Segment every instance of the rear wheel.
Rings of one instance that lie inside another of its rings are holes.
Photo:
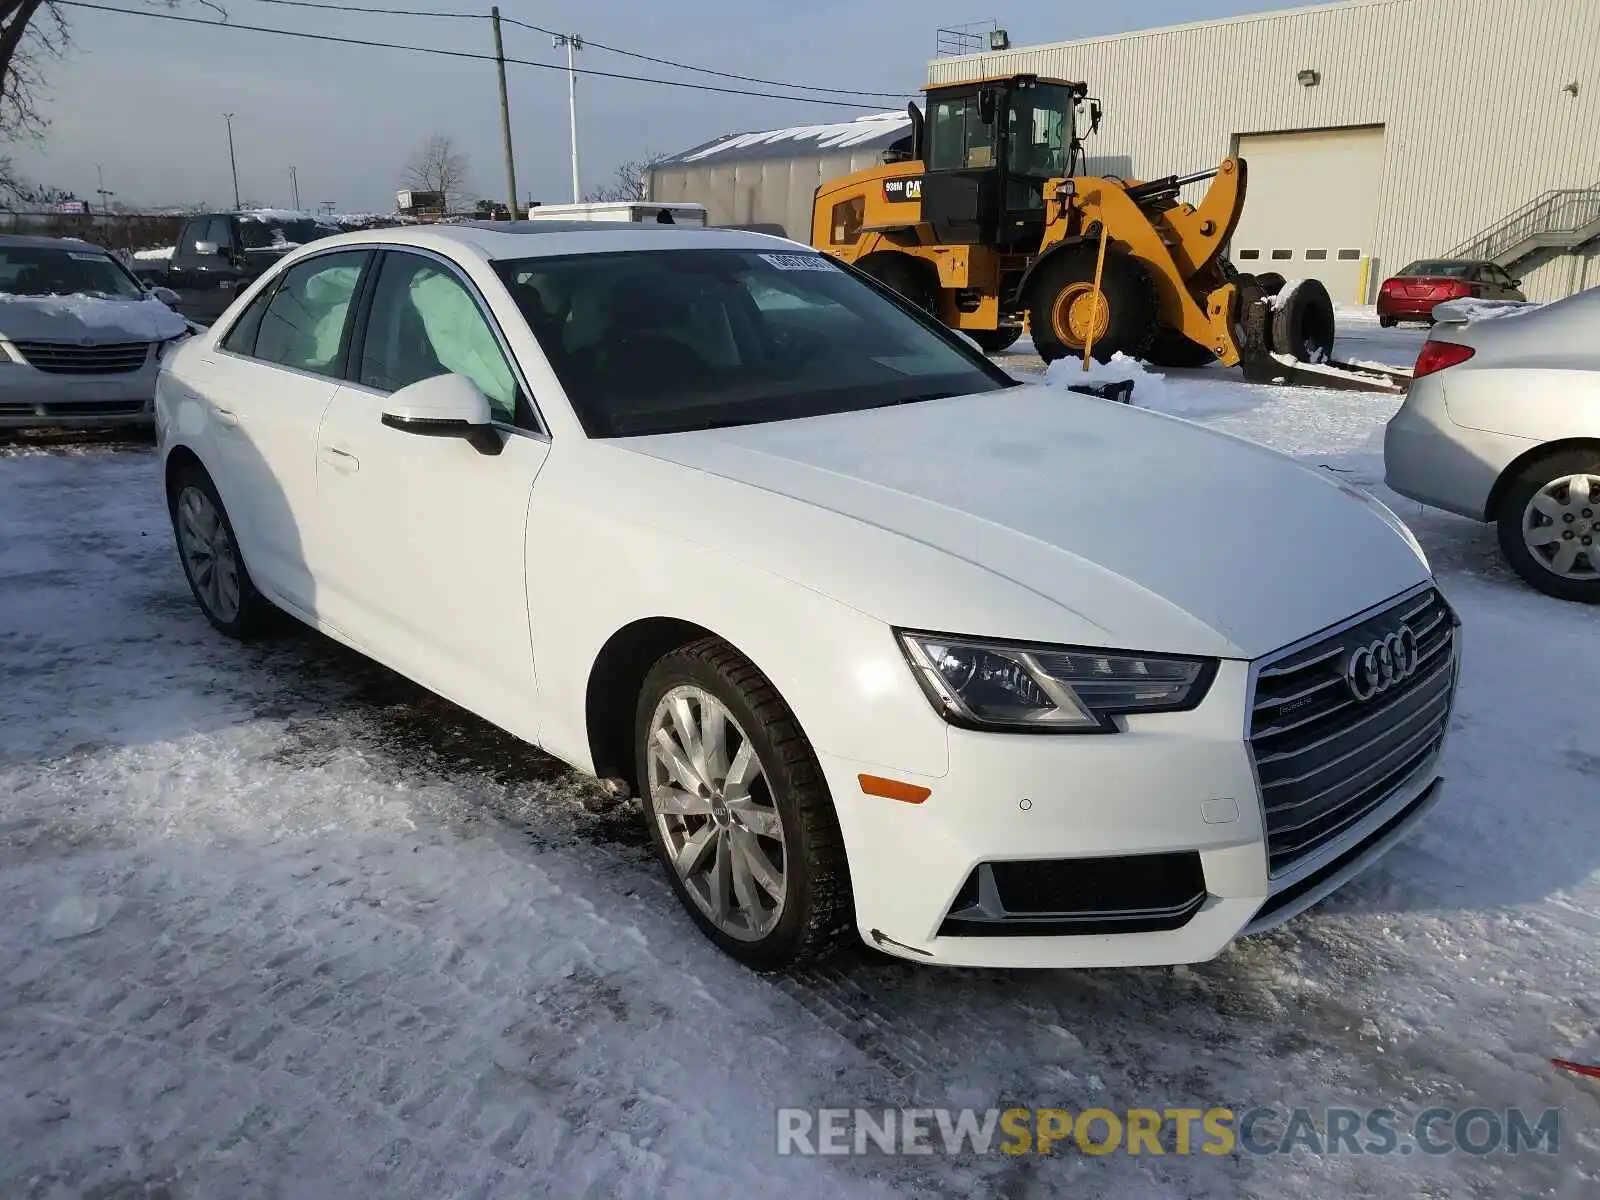
[[[756,667],[720,639],[707,638],[668,654],[651,669],[637,705],[635,739],[640,791],[652,841],[675,892],[698,927],[725,952],[757,969],[771,969],[827,953],[849,932],[853,915],[847,861],[834,809],[814,753],[785,702]]]
[[[937,311],[937,295],[935,282],[929,278],[930,270],[921,262],[903,255],[892,253],[878,253],[861,260],[857,265],[867,275],[898,293],[913,305],[931,313]]]
[[[1059,254],[1041,268],[1031,288],[1028,306],[1031,337],[1042,358],[1049,362],[1083,352],[1086,343],[1092,336],[1094,357],[1103,363],[1119,352],[1134,358],[1146,358],[1156,334],[1158,305],[1153,282],[1144,266],[1130,255],[1113,248],[1107,249],[1099,292],[1095,290],[1096,248],[1084,245]]]
[[[1015,343],[1022,336],[1022,328],[1017,325],[989,330],[960,330],[975,342],[986,354],[997,354],[1003,352]]]
[[[1325,287],[1318,279],[1306,278],[1297,281],[1293,288],[1276,298],[1271,324],[1272,348],[1279,353],[1287,354],[1302,362],[1323,363],[1331,360],[1335,337],[1335,317],[1331,299]]]
[[[1145,360],[1153,365],[1171,368],[1197,368],[1206,366],[1215,360],[1216,356],[1207,348],[1189,339],[1176,329],[1163,327],[1156,332]]]
[[[1387,316],[1379,317],[1379,323],[1381,328],[1389,328],[1394,327],[1397,323],[1396,318]]]
[[[1551,596],[1577,602],[1600,603],[1600,451],[1574,450],[1551,454],[1524,467],[1506,493],[1498,514],[1497,528],[1502,549],[1510,565],[1527,583]]]
[[[213,626],[230,637],[247,639],[263,631],[271,618],[271,606],[255,589],[238,547],[233,528],[211,479],[196,463],[180,468],[169,488],[169,510],[185,576],[204,615]]]

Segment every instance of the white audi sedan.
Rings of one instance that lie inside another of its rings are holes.
[[[168,496],[182,564],[205,616],[225,634],[246,637],[277,607],[638,800],[666,874],[692,920],[722,949],[761,968],[820,954],[854,931],[878,949],[928,963],[1051,967],[1195,962],[1310,905],[1387,851],[1434,801],[1457,673],[1457,624],[1404,525],[1365,494],[1254,445],[1159,415],[1011,378],[942,327],[863,276],[802,246],[749,232],[543,223],[378,231],[335,237],[292,254],[162,364],[156,413]]]

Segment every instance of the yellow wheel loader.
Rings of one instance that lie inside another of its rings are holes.
[[[910,157],[831,180],[816,189],[811,245],[854,266],[971,337],[989,353],[1004,350],[1026,330],[1045,361],[1089,353],[1103,361],[1118,352],[1163,366],[1242,365],[1249,377],[1304,380],[1298,363],[1330,364],[1334,330],[1333,309],[1325,288],[1313,279],[1286,288],[1281,277],[1240,275],[1223,255],[1246,202],[1247,166],[1241,158],[1227,158],[1215,170],[1145,181],[1086,175],[1079,116],[1086,115],[1090,134],[1098,128],[1102,110],[1082,83],[1024,74],[925,88],[927,113],[913,104]],[[1337,368],[1324,364],[1315,382],[1393,391],[1394,380],[1367,375],[1339,382]],[[1207,179],[1213,182],[1198,206],[1180,200],[1182,187]]]

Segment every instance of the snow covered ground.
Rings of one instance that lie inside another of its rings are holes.
[[[779,1196],[1435,1197],[1592,1196],[1600,1189],[1600,1085],[1550,1068],[1548,1058],[1600,1051],[1600,751],[1592,682],[1600,675],[1600,614],[1530,592],[1500,563],[1490,530],[1401,502],[1381,489],[1381,431],[1395,401],[1352,394],[1244,387],[1218,371],[1168,377],[1158,406],[1271,445],[1380,493],[1411,522],[1466,626],[1464,679],[1443,801],[1417,839],[1317,909],[1200,967],[1075,973],[935,971],[857,950],[816,970],[759,978],[718,955],[681,916],[636,824],[559,766],[440,700],[306,631],[241,648],[206,627],[181,580],[148,449],[99,444],[0,450],[0,1197],[627,1197],[757,1193]],[[778,1106],[1389,1107],[1413,1113],[1432,1105],[1563,1109],[1562,1154],[1357,1157],[1138,1156],[794,1158],[774,1153]],[[1361,327],[1369,358],[1408,362],[1422,333]]]

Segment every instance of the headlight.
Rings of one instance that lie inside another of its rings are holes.
[[[1216,672],[1216,660],[1078,648],[985,641],[938,634],[900,631],[899,638],[910,665],[933,706],[951,723],[968,727],[1023,732],[1115,732],[1113,716],[1190,710],[1202,700]]]

